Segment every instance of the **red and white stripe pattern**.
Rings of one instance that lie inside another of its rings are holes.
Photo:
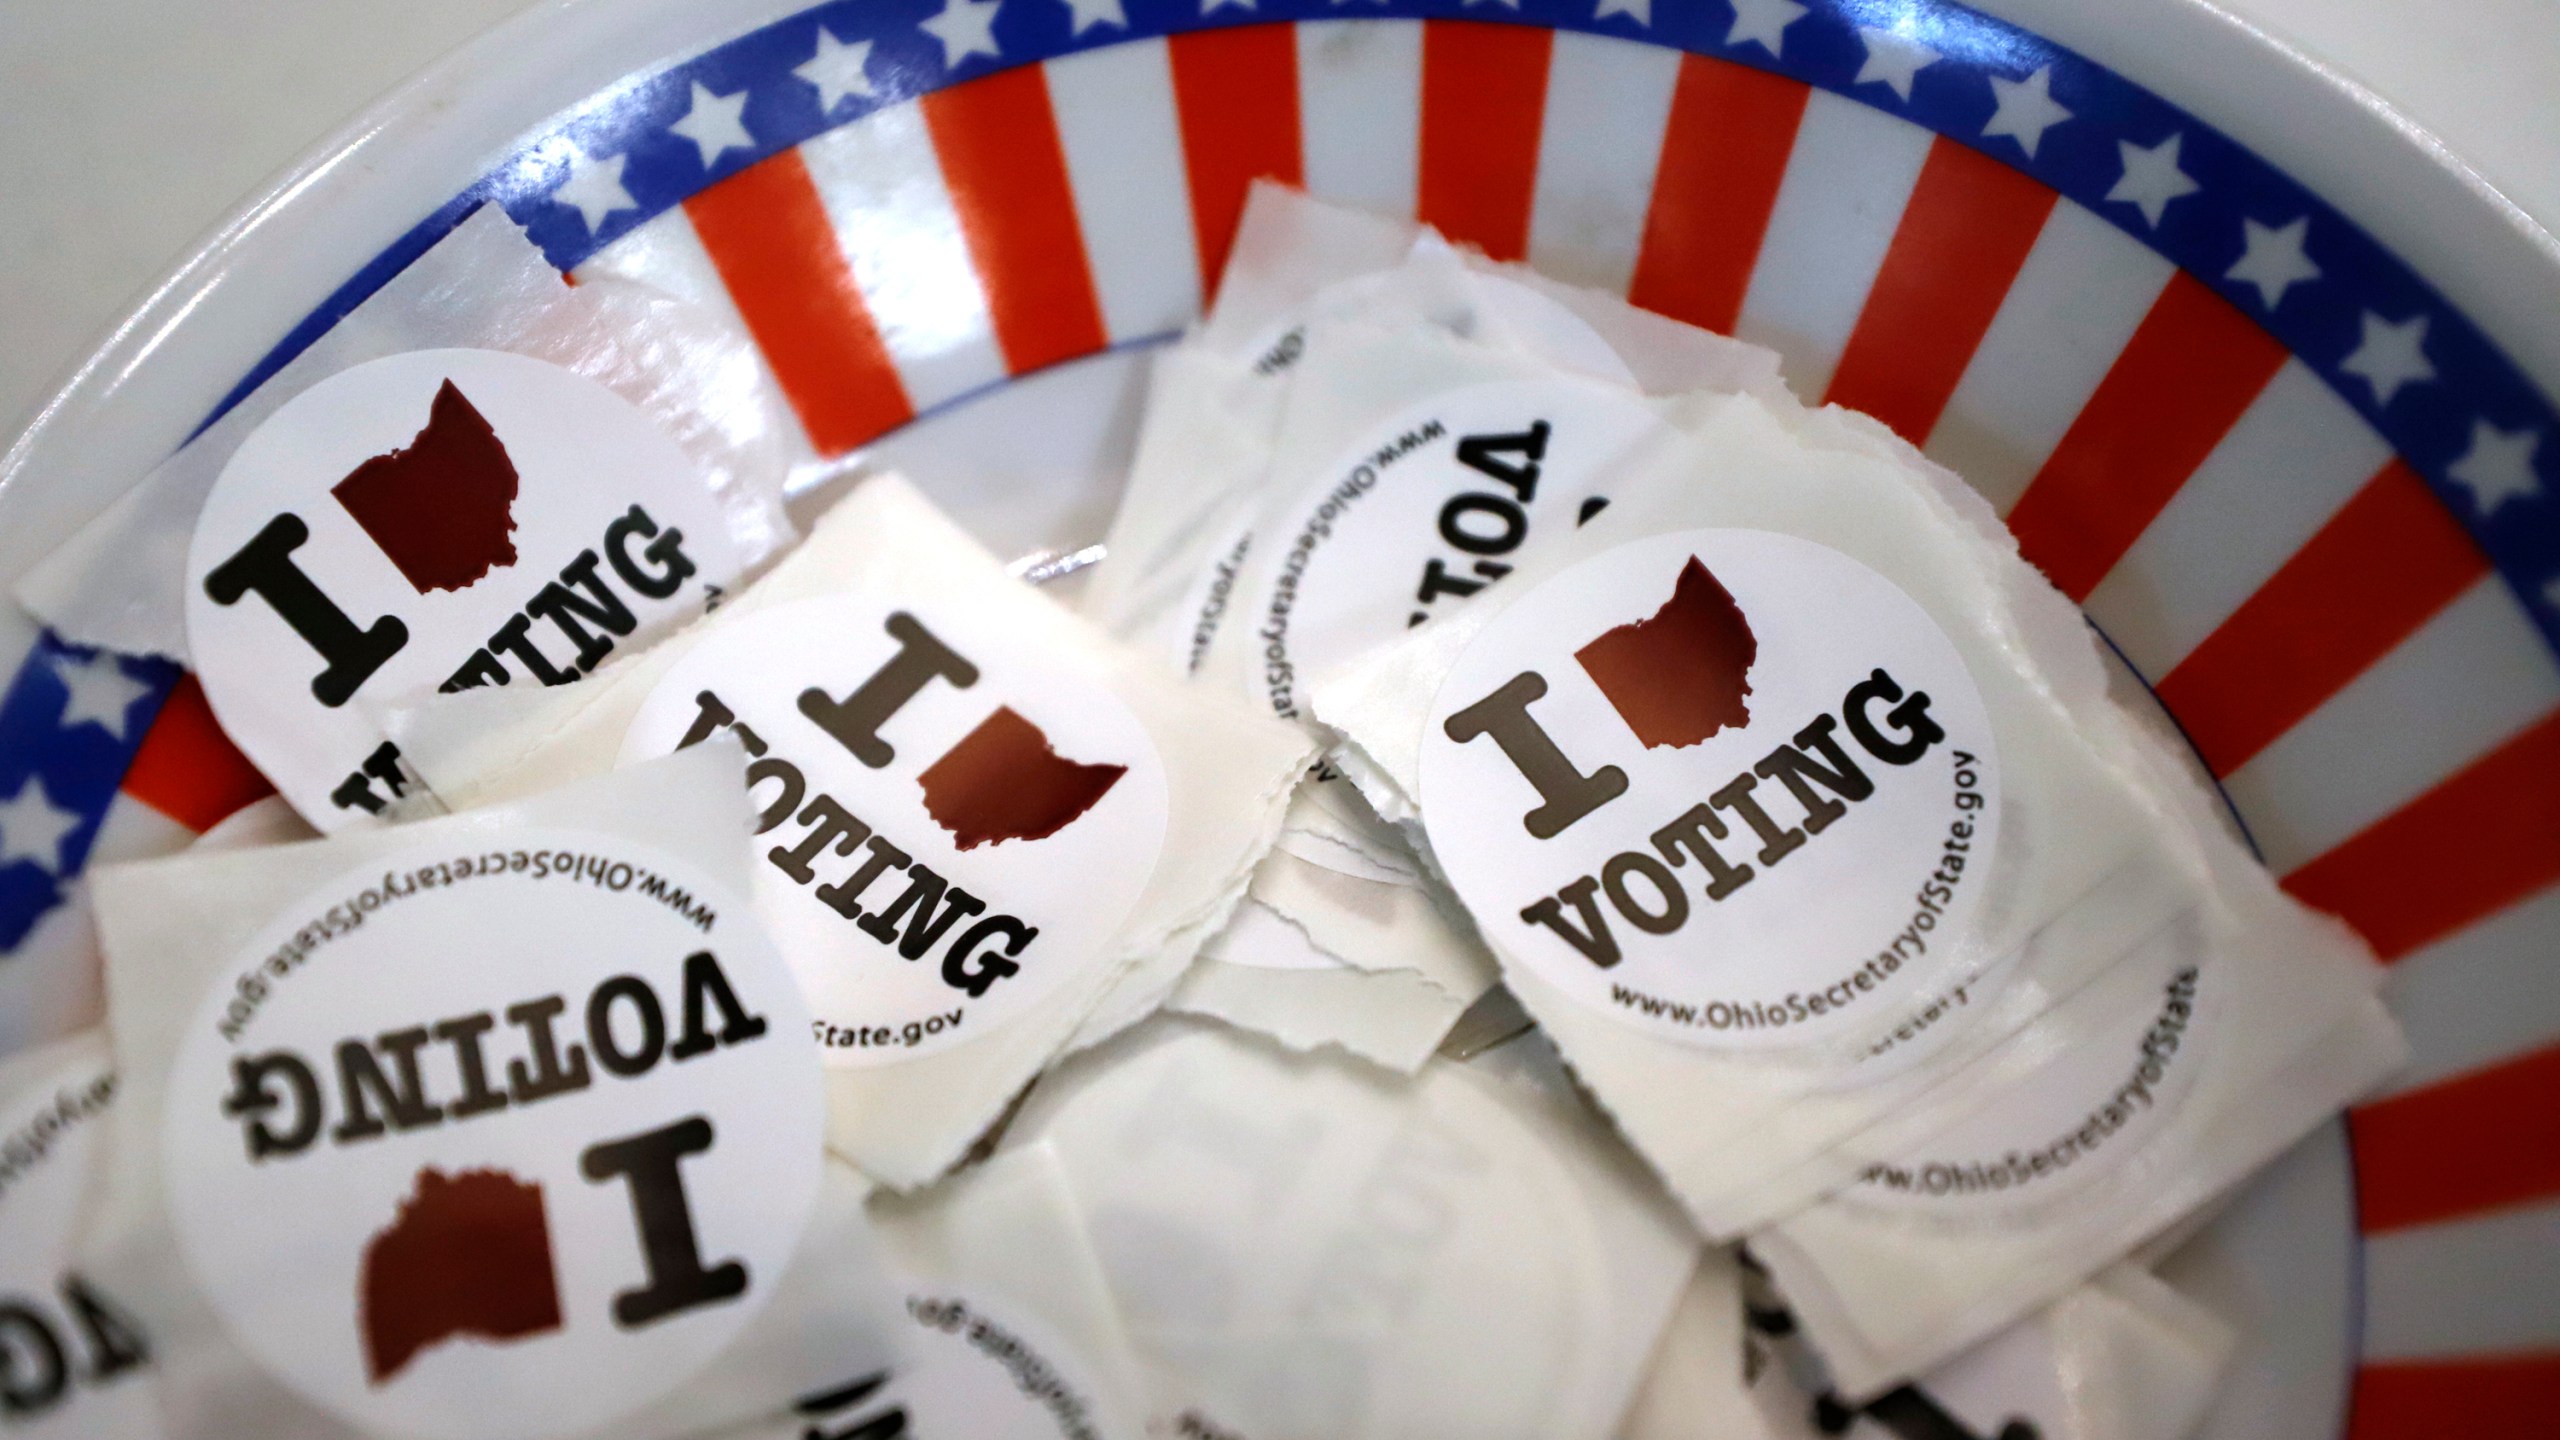
[[[1500,258],[1524,258],[1684,320],[1771,344],[1802,394],[1867,409],[1970,479],[2009,520],[2025,552],[2112,634],[2183,722],[2291,891],[2357,924],[2394,968],[2388,984],[2420,1047],[2418,1072],[2352,1119],[2374,1294],[2353,1432],[2362,1439],[2549,1431],[2560,1411],[2560,1308],[2519,1304],[2446,1314],[2475,1296],[2554,1294],[2560,1271],[2560,982],[2560,670],[2476,546],[2373,430],[2241,310],[2104,220],[1981,152],[1862,104],[1764,71],[1646,45],[1473,20],[1349,20],[1200,30],[996,72],[868,116],[716,184],[591,262],[607,268],[643,248],[741,317],[819,456],[840,456],[979,386],[1178,327],[1212,291],[1251,179],[1270,176],[1355,205],[1416,216]],[[146,774],[143,800],[192,825],[248,787],[164,791]],[[2550,1274],[2520,1287],[2510,1270],[2528,1250]]]

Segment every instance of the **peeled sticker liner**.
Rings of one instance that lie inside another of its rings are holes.
[[[1435,1062],[1409,1083],[1327,1055],[1296,1055],[1224,1029],[1167,1016],[1044,1079],[1008,1131],[1007,1144],[1048,1143],[1061,1158],[1130,1334],[1155,1381],[1154,1429],[1270,1440],[1304,1436],[1606,1436],[1616,1422],[1683,1279],[1696,1243],[1643,1170],[1572,1114],[1525,1088]]]
[[[989,1440],[1135,1440],[1144,1434],[1139,1373],[1055,1157],[1035,1146],[976,1164],[913,1196],[873,1190],[867,1207],[873,1232],[904,1307],[892,1364],[882,1368],[876,1351],[849,1357],[838,1379],[795,1398],[787,1412],[721,1433],[723,1440],[892,1440],[905,1435],[985,1437]]]
[[[72,1242],[95,1193],[107,1117],[116,1097],[116,1080],[105,1032],[91,1029],[12,1056],[0,1066],[0,1406],[14,1435],[38,1437],[154,1437],[161,1433],[155,1394],[154,1337],[144,1331],[127,1307],[74,1263]]]
[[[1494,983],[1491,961],[1467,932],[1418,884],[1353,876],[1275,850],[1256,871],[1247,898],[1227,928],[1211,940],[1166,1006],[1262,1032],[1298,1050],[1329,1045],[1409,1075],[1441,1045],[1459,1019]],[[1323,903],[1292,903],[1298,891],[1317,891]]]
[[[1502,575],[1533,531],[1570,526],[1593,505],[1609,466],[1661,424],[1652,405],[1636,390],[1560,374],[1532,360],[1438,334],[1339,322],[1310,327],[1311,355],[1294,373],[1270,460],[1269,489],[1218,624],[1200,616],[1192,631],[1212,636],[1199,667],[1206,680],[1251,695],[1285,717],[1302,713],[1293,685],[1297,673],[1317,674],[1474,594]]]
[[[1740,1432],[1790,1440],[1842,1434],[1856,1440],[1900,1440],[1913,1435],[1972,1435],[2044,1440],[2182,1440],[2194,1432],[2236,1344],[2231,1325],[2133,1263],[2112,1265],[2053,1304],[1936,1367],[1918,1380],[1854,1405],[1840,1398],[1822,1358],[1805,1344],[1794,1315],[1746,1259],[1739,1274],[1749,1328],[1744,1371],[1763,1424]]]
[[[1971,1348],[1911,1383],[1856,1407],[1840,1399],[1819,1356],[1808,1349],[1792,1315],[1730,1251],[1710,1248],[1701,1258],[1617,1432],[1618,1440],[1810,1440],[1834,1435],[1856,1440],[1912,1440],[1916,1437],[2033,1437],[2037,1440],[2181,1440],[2194,1431],[2235,1341],[2231,1327],[2134,1264],[2112,1266],[2050,1307]]]
[[[1282,474],[1279,495],[1271,493],[1273,451],[1297,374],[1322,352],[1316,329],[1346,320],[1411,336],[1439,336],[1531,364],[1537,374],[1585,379],[1655,396],[1706,390],[1783,394],[1773,353],[1637,310],[1614,296],[1556,283],[1522,266],[1495,264],[1454,248],[1425,228],[1318,202],[1301,193],[1261,180],[1251,188],[1215,305],[1189,337],[1154,360],[1145,425],[1130,479],[1084,599],[1084,611],[1118,635],[1156,635],[1174,653],[1184,653],[1198,588],[1250,527],[1261,506],[1308,482],[1303,475]],[[1396,380],[1380,397],[1353,393],[1344,421],[1374,420],[1416,397],[1414,384],[1445,389],[1447,376]]]
[[[830,1144],[877,1180],[907,1189],[940,1175],[1062,1047],[1094,1041],[1156,1007],[1232,908],[1278,827],[1284,795],[1313,748],[1296,732],[1198,690],[1112,642],[1016,579],[897,477],[869,479],[829,511],[801,548],[720,612],[585,686],[520,703],[514,696],[461,696],[391,718],[391,727],[434,793],[451,806],[479,805],[730,734],[745,746],[757,827],[752,891],[813,1008],[828,1074]]]
[[[94,878],[123,1096],[111,1134],[108,1183],[79,1246],[84,1267],[131,1302],[157,1341],[171,1433],[454,1436],[677,1435],[747,1419],[820,1382],[848,1355],[886,1355],[895,1323],[856,1181],[822,1165],[819,1071],[798,989],[746,903],[741,755],[726,743],[505,807],[360,836],[103,868]]]
[[[1745,1339],[1741,1282],[1735,1258],[1724,1249],[1704,1248],[1649,1358],[1644,1376],[1615,1431],[1616,1440],[1765,1440],[1771,1429],[1755,1402],[1745,1372]]]
[[[987,1440],[1137,1440],[1145,1434],[1143,1381],[1058,1159],[1043,1146],[1005,1151],[917,1197],[883,1195],[873,1200],[874,1217],[905,1284],[910,1358],[892,1387],[920,1434],[983,1437]]]
[[[2291,900],[2211,819],[2202,793],[2182,775],[2162,777],[2162,790],[2181,792],[2200,845],[2215,853],[2213,902],[2164,925],[2105,975],[2063,1001],[2043,1023],[2053,1041],[2002,1046],[1959,1068],[1931,1098],[1937,1113],[1899,1116],[1826,1156],[1826,1168],[1848,1182],[1824,1202],[1793,1214],[1753,1240],[1848,1392],[1866,1393],[1942,1359],[2199,1212],[2404,1063],[2407,1044],[2373,992],[2380,968],[2346,927]]]
[[[406,785],[397,751],[369,718],[386,704],[471,685],[562,685],[700,613],[793,537],[780,501],[795,442],[750,343],[710,311],[619,279],[569,287],[494,206],[474,215],[126,495],[20,584],[20,598],[59,633],[85,643],[182,659],[195,668],[227,733],[311,822],[327,832],[374,823]]]
[[[1524,272],[1471,275],[1461,255],[1422,227],[1316,202],[1300,192],[1260,180],[1251,187],[1214,305],[1183,341],[1152,359],[1144,424],[1127,483],[1080,607],[1113,634],[1185,653],[1187,628],[1217,561],[1243,539],[1264,496],[1270,452],[1295,369],[1308,354],[1308,325],[1320,318],[1359,315],[1375,325],[1468,334],[1496,330],[1514,345],[1539,347],[1552,360],[1568,356],[1622,380],[1626,369],[1592,328],[1530,287]],[[1493,319],[1496,308],[1510,312],[1507,324]]]

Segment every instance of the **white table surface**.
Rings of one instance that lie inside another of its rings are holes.
[[[524,0],[0,0],[0,440],[15,433],[67,371],[148,286],[257,183],[412,71],[519,7]],[[2227,7],[2288,38],[2391,100],[2550,229],[2560,222],[2560,0],[2223,0]]]

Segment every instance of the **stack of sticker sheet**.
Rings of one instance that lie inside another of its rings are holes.
[[[620,272],[565,288],[495,210],[475,216],[26,577],[15,597],[69,642],[185,664],[227,736],[278,790],[181,850],[94,874],[104,1025],[0,1062],[0,1422],[36,1435],[854,1440],[1914,1437],[2179,1440],[2208,1409],[2233,1333],[2153,1269],[2250,1176],[2391,1071],[2403,1050],[2362,943],[2280,892],[2230,829],[2177,739],[1965,485],[1862,416],[1798,403],[1767,353],[1267,184],[1253,193],[1212,313],[1152,359],[1131,474],[1097,564],[1034,586],[894,473],[860,474],[817,514],[785,509],[802,457],[738,321]]]

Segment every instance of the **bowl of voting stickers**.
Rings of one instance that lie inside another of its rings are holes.
[[[0,731],[0,1415],[47,1435],[498,1437],[1854,1437],[2088,1440],[2540,1433],[2560,1400],[2550,1244],[2560,988],[2535,969],[2560,931],[2560,508],[2551,243],[2374,101],[2204,6],[1828,1],[923,0],[537,9],[415,80],[249,205],[156,292],[0,460],[0,569],[18,620]]]

